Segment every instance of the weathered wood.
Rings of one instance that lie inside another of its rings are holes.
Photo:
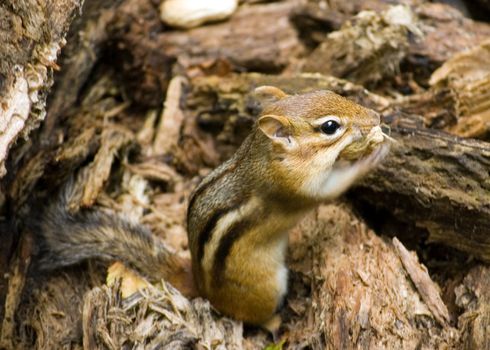
[[[16,324],[15,319],[18,307],[21,302],[23,296],[22,292],[26,283],[28,270],[30,265],[33,246],[32,237],[25,237],[21,244],[17,256],[14,257],[14,261],[9,272],[9,279],[7,295],[5,302],[5,311],[3,316],[2,314],[2,321],[0,329],[0,349],[14,349],[14,337]]]
[[[292,349],[301,348],[301,344],[308,344],[311,349],[405,349],[451,347],[459,334],[443,320],[441,325],[436,321],[440,316],[432,303],[437,300],[438,308],[444,309],[446,305],[439,299],[439,287],[424,273],[424,289],[431,290],[432,296],[428,297],[420,288],[412,270],[424,271],[424,267],[417,262],[415,257],[400,244],[396,247],[378,236],[344,206],[330,205],[322,206],[292,231],[290,236],[291,268],[302,281],[309,285],[308,297],[312,300],[305,303],[303,295],[290,295],[288,304],[295,314],[290,321],[289,343]],[[400,246],[411,261],[409,266],[398,256]]]
[[[425,229],[429,233],[428,242],[439,242],[456,248],[485,261],[490,261],[490,144],[474,140],[458,138],[447,134],[423,127],[422,118],[395,113],[384,120],[391,126],[392,136],[399,142],[392,147],[392,153],[381,166],[354,190],[352,198],[368,202],[374,207],[390,212],[398,221]]]
[[[429,241],[443,243],[473,255],[485,261],[490,261],[490,143],[469,139],[462,139],[436,130],[423,128],[423,118],[396,112],[392,114],[385,114],[384,122],[391,126],[392,136],[398,142],[392,146],[391,152],[387,159],[354,190],[353,197],[367,202],[377,208],[382,208],[393,214],[397,220],[426,229],[429,234]]]
[[[431,312],[437,322],[442,326],[447,326],[450,320],[449,312],[440,295],[440,291],[430,277],[426,268],[421,265],[415,255],[410,253],[396,237],[393,237],[392,243],[398,256],[403,266],[418,292],[418,293]]]
[[[391,129],[391,136],[397,140],[390,154],[380,167],[354,189],[352,197],[365,201],[371,205],[385,209],[402,222],[413,223],[429,231],[429,239],[454,247],[486,261],[490,261],[490,178],[488,172],[490,168],[490,144],[472,139],[463,139],[435,130],[425,128],[422,116],[407,115],[397,110],[389,110],[390,101],[369,93],[361,87],[335,78],[316,75],[304,75],[285,77],[246,74],[225,78],[209,78],[195,79],[191,84],[193,89],[187,98],[188,113],[195,115],[203,127],[220,131],[218,146],[222,146],[226,157],[230,154],[229,145],[238,145],[246,133],[242,130],[249,128],[254,115],[259,109],[251,93],[254,87],[265,84],[272,84],[291,92],[319,89],[330,89],[354,99],[360,103],[383,111],[383,120]]]
[[[0,30],[0,50],[0,72],[5,76],[0,97],[3,109],[0,113],[0,142],[3,153],[21,135],[27,137],[30,131],[35,129],[46,114],[45,105],[47,94],[53,82],[53,71],[62,67],[63,71],[56,75],[55,94],[49,97],[48,117],[42,133],[33,133],[31,139],[21,147],[13,148],[11,159],[8,163],[8,175],[2,179],[2,193],[0,205],[4,214],[0,228],[0,303],[0,319],[4,320],[4,343],[11,341],[12,326],[17,309],[17,300],[23,296],[22,286],[17,282],[22,275],[11,275],[7,273],[20,263],[14,252],[21,237],[13,215],[19,213],[39,179],[47,173],[60,180],[66,175],[61,168],[82,162],[99,142],[94,128],[80,128],[84,131],[62,152],[52,152],[51,144],[59,142],[59,133],[53,133],[53,128],[58,117],[77,101],[80,90],[97,59],[102,42],[106,39],[105,26],[113,15],[112,7],[121,1],[85,1],[83,9],[85,16],[78,17],[68,33],[71,23],[81,12],[79,1],[52,1],[4,2],[0,7],[1,23],[6,25],[5,31]],[[70,42],[58,66],[58,54],[65,41],[65,35]],[[0,167],[3,165],[7,152],[0,155]],[[58,171],[50,173],[50,166],[54,166]],[[10,91],[20,86],[22,90]],[[100,182],[105,177],[97,177]],[[8,86],[12,80],[14,85]]]
[[[230,61],[234,69],[242,69],[260,71],[279,71],[285,68],[291,61],[293,57],[300,53],[301,46],[293,26],[289,21],[289,15],[298,4],[297,0],[291,0],[280,3],[276,3],[245,6],[239,8],[229,21],[211,26],[207,26],[187,31],[176,31],[163,34],[161,38],[161,42],[166,53],[175,57],[184,67],[195,66],[219,57]]]
[[[43,130],[43,142],[46,143],[48,139],[53,137],[53,128],[59,116],[67,111],[77,101],[81,89],[99,58],[101,52],[108,37],[107,25],[113,20],[117,7],[123,0],[103,0],[97,1],[89,0],[85,0],[82,11],[83,15],[76,18],[73,23],[67,37],[67,44],[63,51],[59,64],[62,69],[55,75],[55,85],[53,90],[53,94],[49,97],[47,115]]]
[[[490,138],[490,105],[489,101],[490,71],[490,41],[486,40],[480,45],[464,51],[457,54],[448,60],[438,69],[432,75],[430,81],[432,87],[429,93],[433,95],[440,95],[440,91],[449,91],[449,96],[448,103],[441,106],[441,110],[447,110],[454,111],[457,118],[456,123],[446,125],[446,130],[451,133],[463,137]],[[416,101],[416,97],[411,99]]]
[[[424,2],[414,10],[424,25],[424,39],[413,43],[410,48],[408,60],[413,68],[418,68],[425,71],[424,75],[427,80],[435,67],[436,68],[456,53],[480,44],[483,40],[487,39],[490,34],[490,25],[482,22],[474,21],[466,17],[459,11],[448,4]],[[423,73],[415,71],[415,73]]]
[[[490,349],[490,334],[489,330],[490,324],[490,267],[486,266],[477,266],[470,271],[464,279],[462,284],[455,289],[456,303],[463,311],[458,319],[458,326],[462,331],[462,336],[460,342],[461,349]]]
[[[188,30],[165,30],[155,8],[150,1],[130,0],[124,4],[118,17],[112,25],[114,43],[115,57],[125,58],[121,70],[129,87],[132,91],[131,98],[138,103],[146,106],[159,107],[172,75],[172,71],[179,71],[193,76],[205,73],[226,74],[231,70],[244,71],[279,72],[295,60],[302,51],[302,44],[298,38],[294,26],[289,20],[289,16],[298,5],[298,0],[240,6],[229,20]],[[135,17],[145,17],[144,21],[135,21]]]
[[[221,350],[230,349],[244,349],[243,325],[239,322],[234,321],[224,317],[217,318],[211,308],[209,302],[199,298],[190,301],[185,298],[176,290],[169,285],[163,284],[160,289],[151,286],[146,290],[134,294],[130,297],[125,299],[121,297],[118,284],[94,288],[84,297],[83,314],[83,327],[84,349],[104,348],[117,349],[126,347],[141,348],[187,349],[192,348],[213,348]],[[260,344],[262,349],[266,344]]]
[[[392,100],[370,93],[362,87],[338,79],[316,75],[267,76],[252,73],[224,77],[231,71],[294,72],[297,60],[323,40],[326,32],[339,28],[344,21],[362,9],[382,10],[395,1],[369,0],[309,2],[307,12],[296,12],[306,1],[242,1],[238,12],[228,21],[186,31],[169,30],[160,21],[155,0],[126,0],[117,13],[100,12],[73,43],[74,56],[68,56],[48,113],[53,116],[40,139],[64,140],[47,153],[32,146],[33,157],[26,157],[14,181],[7,187],[15,219],[20,222],[26,217],[19,209],[33,193],[41,195],[90,162],[84,173],[91,176],[93,191],[86,192],[86,205],[96,204],[129,215],[146,224],[180,253],[185,253],[185,203],[193,187],[200,176],[232,153],[247,134],[260,108],[252,93],[254,86],[273,84],[293,93],[322,88],[333,90],[383,113],[386,124],[391,127],[391,136],[398,140],[385,164],[350,192],[350,202],[380,208],[399,221],[389,234],[401,236],[407,224],[417,225],[432,238],[488,260],[489,187],[489,144],[472,140],[464,140],[423,127],[454,116],[439,106],[454,106],[446,89],[437,96],[445,103],[434,108],[433,94],[428,94],[423,106],[435,109],[437,116],[428,124],[425,107],[406,113],[411,105],[395,105]],[[430,275],[412,254],[370,231],[345,205],[323,206],[292,233],[291,264],[293,281],[287,301],[284,329],[289,348],[437,348],[441,347],[488,348],[488,268],[471,271],[456,291],[460,315],[450,308],[449,317],[443,307],[448,298],[439,299],[436,279],[451,296],[457,283],[430,270]],[[26,288],[27,300],[16,309],[20,296],[11,287],[9,315],[16,315],[15,324],[7,324],[8,335],[19,331],[19,343],[51,348],[64,344],[87,348],[98,346],[185,346],[263,348],[269,341],[261,331],[243,338],[241,324],[217,316],[202,299],[189,302],[164,284],[164,291],[153,290],[123,301],[116,286],[91,289],[82,304],[83,295],[102,280],[75,268],[48,280],[43,277],[37,288]],[[407,66],[402,63],[401,71],[425,70],[414,74],[420,83],[429,78],[431,69],[465,45],[471,45],[485,34],[489,25],[468,20],[438,4],[401,0],[415,6],[427,35],[423,42],[409,42]],[[191,82],[170,90],[167,85],[176,74],[187,76]],[[126,151],[114,153],[132,140],[143,150],[126,157]],[[94,75],[90,75],[102,49],[108,54]],[[54,125],[60,115],[69,116],[60,127]],[[454,41],[434,40],[453,32]],[[159,114],[166,90],[168,104]],[[303,24],[313,18],[314,23],[306,31]],[[83,304],[86,319],[79,318]],[[104,193],[104,179],[111,183]],[[103,47],[109,37],[112,47]],[[218,76],[196,78],[210,74]]]
[[[56,60],[72,19],[82,5],[80,0],[44,0],[40,1],[32,0],[25,1],[7,0],[0,4],[0,137],[0,177],[4,176],[6,172],[4,163],[8,155],[8,151],[20,135],[27,136],[45,117],[45,108],[46,94],[52,84],[52,69],[57,69]]]
[[[401,4],[410,6],[416,16],[424,35],[420,39],[413,36],[408,39],[409,44],[407,50],[401,46],[402,51],[406,51],[400,72],[406,72],[412,75],[419,84],[426,86],[432,72],[444,62],[456,53],[479,44],[490,35],[490,24],[470,19],[464,3],[460,1],[453,1],[453,6],[444,3],[412,0],[404,1],[400,0],[390,1],[367,1],[355,0],[351,1],[333,0],[319,6],[315,3],[308,3],[297,7],[292,17],[294,22],[301,25],[298,29],[300,37],[310,47],[314,48],[320,45],[309,60],[317,59],[310,64],[311,68],[320,68],[319,72],[325,73],[329,71],[337,73],[339,77],[347,77],[355,72],[348,71],[349,62],[360,56],[365,49],[365,45],[341,48],[345,50],[353,50],[342,58],[328,62],[334,54],[328,50],[329,39],[326,34],[340,28],[341,24],[349,20],[361,11],[374,11],[379,13],[388,9],[390,5]],[[378,40],[383,38],[377,32],[376,37],[367,35],[368,39]],[[370,69],[350,64],[352,68],[361,71]],[[404,52],[393,50],[391,54],[399,55]],[[390,50],[388,42],[383,50]],[[384,58],[380,55],[378,59],[382,62]],[[321,57],[325,58],[327,62],[321,62]],[[406,43],[394,42],[400,46]],[[326,47],[321,49],[322,43]],[[369,56],[363,55],[363,59]]]
[[[363,12],[348,21],[338,30],[329,34],[323,42],[306,58],[303,72],[315,72],[347,79],[360,84],[375,83],[384,78],[390,78],[396,75],[400,68],[400,63],[407,54],[411,37],[417,38],[422,36],[419,24],[411,10],[403,6],[394,6],[380,13],[372,11]]]
[[[0,178],[4,177],[7,172],[5,165],[11,148],[19,138],[28,138],[30,132],[37,128],[46,115],[45,107],[46,97],[53,81],[52,77],[53,71],[59,68],[56,63],[61,48],[65,42],[65,38],[72,20],[79,10],[83,1],[79,0],[28,0],[24,1],[10,0],[0,1]],[[15,226],[12,222],[6,223],[4,217],[5,193],[1,193],[0,198],[0,205],[2,212],[2,216],[0,228],[0,291],[0,320],[4,315],[4,302],[6,298],[10,258],[14,255],[15,243],[19,241],[16,235]],[[6,307],[13,307],[15,312],[15,305],[11,304]],[[6,338],[13,334],[6,334]],[[21,284],[17,281],[19,289]]]

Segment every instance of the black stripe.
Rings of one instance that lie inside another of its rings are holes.
[[[225,270],[226,266],[226,260],[229,255],[232,248],[233,244],[245,234],[257,221],[253,219],[237,220],[222,237],[220,241],[219,245],[215,253],[214,258],[212,273],[213,283],[218,286],[221,284]]]
[[[205,245],[209,242],[212,236],[212,233],[219,219],[231,211],[237,209],[241,203],[227,208],[218,209],[214,212],[211,217],[206,223],[203,229],[199,232],[198,239],[197,256],[197,260],[200,264],[204,254],[204,249]]]

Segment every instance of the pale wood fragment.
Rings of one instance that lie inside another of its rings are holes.
[[[423,300],[429,308],[437,321],[443,326],[447,326],[450,319],[447,308],[440,296],[440,291],[437,285],[431,279],[426,268],[418,262],[416,256],[410,253],[395,236],[392,241],[398,255],[403,265],[409,276]]]

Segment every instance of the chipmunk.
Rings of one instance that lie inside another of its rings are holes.
[[[264,86],[256,89],[258,94],[268,96],[276,100],[264,108],[250,134],[231,158],[205,177],[192,194],[188,207],[188,234],[194,286],[186,276],[190,275],[180,260],[141,225],[129,223],[117,216],[97,211],[85,211],[70,215],[65,206],[70,193],[69,186],[60,200],[50,205],[36,230],[41,238],[40,266],[50,269],[71,264],[90,257],[122,260],[152,279],[165,278],[186,294],[193,295],[193,290],[210,301],[215,308],[224,314],[247,323],[272,328],[277,321],[277,312],[287,292],[288,271],[285,264],[289,230],[309,211],[322,202],[338,197],[357,179],[374,167],[387,153],[386,135],[381,131],[379,114],[330,91],[317,91],[299,95],[288,95],[276,87]]]

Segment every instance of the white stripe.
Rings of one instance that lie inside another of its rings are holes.
[[[260,201],[257,197],[253,197],[248,201],[237,209],[228,213],[219,219],[214,228],[211,234],[211,240],[204,246],[204,255],[202,261],[202,267],[205,274],[204,279],[207,291],[209,289],[210,275],[214,262],[214,256],[222,237],[225,235],[233,224],[250,216],[253,211],[255,211],[259,207]]]

